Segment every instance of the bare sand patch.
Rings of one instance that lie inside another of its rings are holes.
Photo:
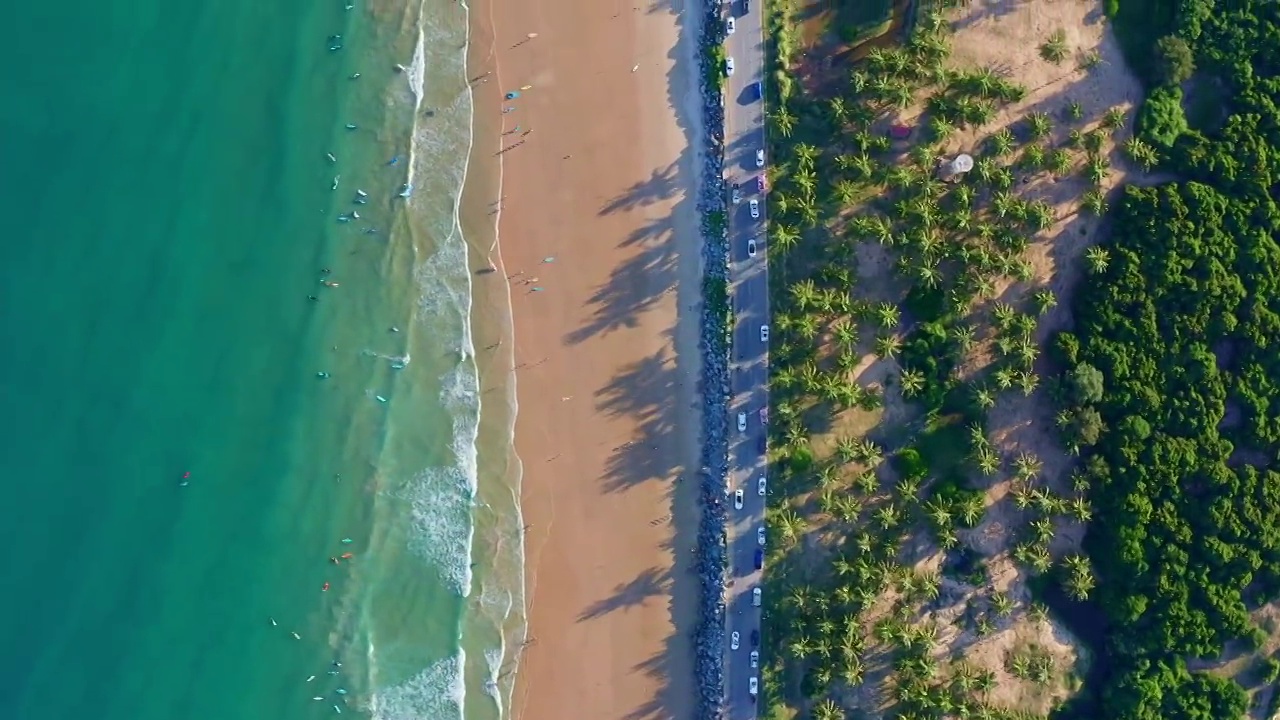
[[[691,629],[695,618],[697,584],[689,559],[697,519],[695,479],[700,427],[696,403],[700,241],[694,204],[699,126],[689,12],[680,4],[576,4],[490,0],[477,6],[471,70],[477,95],[476,158],[483,172],[502,179],[501,200],[495,195],[500,244],[476,249],[480,283],[509,288],[515,331],[492,350],[492,366],[514,375],[519,406],[514,440],[523,468],[530,638],[518,671],[514,716],[531,720],[571,717],[639,720],[692,716],[693,706]],[[519,89],[519,99],[504,102],[503,94]]]

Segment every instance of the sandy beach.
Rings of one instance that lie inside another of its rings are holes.
[[[699,234],[694,202],[699,124],[692,32],[677,5],[590,4],[486,0],[473,7],[472,63],[477,120],[475,173],[501,179],[500,244],[486,259],[497,271],[478,275],[479,295],[511,300],[515,331],[499,345],[480,335],[493,357],[482,359],[492,373],[513,373],[517,389],[516,450],[522,460],[530,640],[521,657],[513,714],[522,720],[688,718],[693,714],[691,633],[699,588],[690,567],[697,512]],[[475,209],[480,181],[470,188],[468,201]],[[521,97],[507,102],[502,95],[514,89]]]

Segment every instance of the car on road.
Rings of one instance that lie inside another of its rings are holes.
[[[758,678],[753,676],[749,678],[748,693],[752,696],[753,700],[758,693]]]
[[[758,81],[753,83],[751,87],[752,91],[752,100],[759,100],[763,98],[763,89],[762,82]]]
[[[747,245],[747,253],[749,258],[754,258],[756,254],[757,250],[757,245],[755,239],[749,239]]]
[[[750,638],[751,646],[754,648],[759,646],[760,636],[758,628],[751,631]]]
[[[740,187],[738,183],[733,183],[731,191],[731,202],[736,205],[740,203],[742,198],[740,190]]]
[[[759,207],[759,203],[757,199],[750,199],[749,204],[750,214],[753,219],[758,219],[760,216]]]
[[[761,168],[765,167],[765,153],[764,149],[757,149],[755,157],[756,167]]]
[[[765,496],[766,494],[767,481],[766,476],[762,475],[758,481],[758,494],[761,496]]]
[[[761,527],[757,529],[757,538],[758,544],[762,546],[765,545],[765,528]]]
[[[733,57],[727,57],[725,63],[725,74],[728,76],[732,76],[735,68],[734,61]]]
[[[740,432],[745,432],[747,424],[747,416],[745,412],[739,412],[737,416],[737,427]]]
[[[758,607],[762,606],[762,592],[761,588],[757,587],[753,589],[752,596],[752,602],[753,606]]]
[[[750,668],[754,669],[758,668],[759,662],[759,654],[758,650],[752,650],[749,657],[750,659]]]
[[[740,487],[735,493],[734,499],[734,503],[735,509],[739,510],[743,509],[744,505],[744,492]]]
[[[731,35],[735,32],[736,26],[735,19],[731,16],[727,18],[726,23],[725,29],[727,35]]]
[[[739,633],[735,631],[731,633],[731,649],[735,650],[739,649],[740,645],[740,637]]]
[[[760,338],[762,343],[767,343],[769,339],[769,326],[766,324],[760,326]]]
[[[768,407],[761,407],[758,413],[762,425],[767,425],[768,421]]]
[[[765,176],[762,174],[757,176],[757,190],[762,193],[766,192],[767,187],[766,180]]]
[[[765,436],[761,435],[758,439],[758,445],[757,443],[758,452],[763,456],[767,451],[767,440]]]
[[[742,5],[742,11],[743,15],[748,14],[750,7],[749,0],[743,0]]]
[[[754,562],[754,569],[761,570],[763,565],[764,551],[760,549],[755,549],[753,560]],[[742,493],[740,489],[738,493]]]

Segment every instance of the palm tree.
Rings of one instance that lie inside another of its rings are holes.
[[[812,280],[808,279],[804,279],[791,285],[789,291],[792,298],[795,302],[798,309],[802,311],[809,309],[816,305],[818,298],[818,289]]]
[[[1054,534],[1053,522],[1046,518],[1038,518],[1029,523],[1036,544],[1043,544],[1051,540]]]
[[[897,509],[891,503],[887,503],[877,508],[874,514],[877,522],[883,530],[889,530],[897,526],[900,520],[900,515]]]
[[[888,302],[882,302],[876,307],[875,316],[878,323],[883,329],[890,330],[896,327],[900,321],[900,312],[897,306]]]
[[[795,227],[776,222],[771,224],[771,250],[785,254],[797,244],[800,238],[800,233]]]
[[[1089,522],[1092,518],[1091,506],[1087,500],[1083,498],[1078,497],[1073,499],[1069,503],[1069,512],[1072,517],[1078,521],[1084,523]]]
[[[1033,300],[1037,314],[1042,316],[1057,305],[1057,300],[1055,294],[1050,289],[1044,289],[1035,293]]]
[[[1071,167],[1071,156],[1065,149],[1057,148],[1050,151],[1045,160],[1045,166],[1050,172],[1056,176],[1061,177],[1070,173]]]
[[[837,128],[841,128],[848,123],[848,108],[843,97],[837,96],[828,100],[828,110],[832,122]]]
[[[842,720],[844,717],[844,712],[839,705],[829,698],[825,699],[812,708],[811,713],[812,720]],[[849,683],[853,685],[858,683]]]
[[[877,336],[875,343],[875,354],[882,359],[893,359],[901,349],[901,342],[896,336],[887,333]]]
[[[1032,112],[1026,119],[1029,132],[1034,139],[1039,140],[1048,136],[1052,131],[1052,122],[1050,118],[1046,113],[1040,112]]]
[[[1101,190],[1095,189],[1091,189],[1083,194],[1081,202],[1081,209],[1086,212],[1098,216],[1100,216],[1106,213],[1108,206],[1104,195]]]
[[[879,479],[875,470],[867,470],[854,479],[854,484],[864,495],[871,496],[876,494],[879,489]]]
[[[991,599],[991,605],[994,612],[1000,617],[1008,617],[1014,608],[1014,601],[1004,593],[997,591],[992,594]]]
[[[790,138],[796,123],[796,119],[788,110],[785,105],[780,105],[768,116],[772,123],[772,129],[785,138]]]
[[[1024,396],[1029,396],[1034,392],[1038,385],[1039,379],[1035,373],[1030,371],[1021,371],[1016,374],[1016,381]]]
[[[995,156],[1003,156],[1009,154],[1012,150],[1015,144],[1015,138],[1009,128],[1005,127],[994,133],[988,139],[988,144],[990,152]]]
[[[855,183],[848,180],[841,180],[836,183],[834,189],[835,195],[839,203],[843,206],[851,205],[857,196],[858,188]]]
[[[1042,145],[1033,143],[1027,146],[1024,150],[1020,160],[1021,166],[1029,170],[1039,170],[1045,166],[1046,160],[1046,150]]]
[[[1085,251],[1085,257],[1089,270],[1093,274],[1100,274],[1106,271],[1108,267],[1110,258],[1109,253],[1106,249],[1098,246],[1094,246]]]
[[[1089,596],[1096,583],[1090,566],[1087,559],[1079,555],[1073,555],[1063,559],[1068,572],[1065,582],[1065,589],[1070,597],[1078,601],[1086,600]]]
[[[1086,176],[1090,183],[1096,186],[1101,184],[1107,177],[1109,168],[1109,164],[1106,159],[1100,156],[1094,156],[1088,160],[1085,170]]]
[[[1113,131],[1121,129],[1125,126],[1127,113],[1123,108],[1117,106],[1111,108],[1105,113],[1102,124],[1108,129]]]
[[[1134,137],[1125,142],[1124,148],[1128,156],[1142,167],[1144,171],[1149,171],[1159,162],[1159,156],[1154,147],[1148,144],[1138,137]]]
[[[790,653],[796,660],[803,660],[813,654],[814,648],[812,643],[805,635],[798,635],[792,641],[788,647]]]
[[[985,508],[982,497],[977,495],[968,495],[958,506],[961,523],[966,527],[971,528],[977,526],[981,521]]]
[[[900,379],[901,391],[904,397],[914,397],[924,390],[926,382],[925,376],[920,372],[912,370],[904,369],[900,375]]]
[[[975,336],[975,329],[969,324],[962,322],[957,322],[950,330],[951,337],[961,351],[967,351],[971,349],[976,341]]]
[[[956,129],[954,125],[943,118],[936,116],[930,119],[929,127],[930,135],[935,143],[940,143],[944,142],[954,133]]]
[[[856,460],[859,462],[869,466],[873,466],[879,463],[883,457],[883,450],[875,442],[868,439],[864,439],[858,442],[856,451],[857,455]]]
[[[1030,227],[1037,232],[1042,231],[1050,227],[1056,219],[1055,213],[1053,207],[1041,200],[1036,200],[1026,206],[1027,214],[1027,222]]]

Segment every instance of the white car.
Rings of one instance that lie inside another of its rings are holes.
[[[749,239],[747,245],[747,253],[749,258],[754,258],[757,252],[757,245],[755,239]]]
[[[765,496],[767,483],[766,476],[761,476],[758,481],[758,494],[761,496]]]
[[[754,697],[758,694],[758,678],[753,676],[749,678],[749,686],[748,691],[750,695]]]
[[[739,510],[743,509],[744,505],[744,492],[740,487],[735,493],[734,499],[734,503],[735,509]]]
[[[757,199],[751,199],[749,203],[750,214],[753,219],[758,219],[760,216],[759,207],[759,203]]]
[[[733,57],[728,57],[725,62],[725,74],[728,76],[732,76],[735,68],[734,61]]]
[[[735,650],[739,649],[740,645],[740,634],[736,631],[731,633],[731,649]]]
[[[739,188],[736,183],[732,188],[731,195],[731,200],[732,204],[740,204],[742,198],[741,193]]]
[[[754,606],[760,607],[762,603],[762,592],[761,588],[757,587],[753,589],[753,596],[752,601]]]
[[[735,20],[732,16],[727,18],[726,25],[726,34],[733,34],[736,28]]]
[[[737,416],[737,427],[740,432],[745,432],[747,425],[747,416],[745,412],[740,412]]]
[[[759,168],[763,168],[765,165],[765,154],[763,149],[758,149],[755,156],[756,162],[756,166]]]
[[[757,536],[758,544],[762,546],[765,545],[765,529],[761,526],[757,531]]]
[[[760,334],[761,342],[768,342],[769,338],[769,325],[761,325],[760,330]]]
[[[754,669],[758,668],[759,660],[759,651],[753,650],[750,654],[750,667]]]

